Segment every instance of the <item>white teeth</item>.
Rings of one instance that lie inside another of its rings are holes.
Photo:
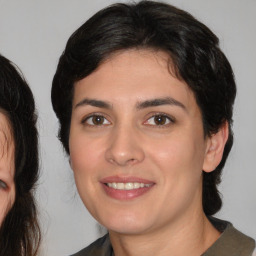
[[[133,186],[135,189],[140,188],[140,183],[134,183]]]
[[[125,184],[123,183],[117,183],[117,189],[122,190],[125,188]]]
[[[141,188],[146,187],[150,187],[151,185],[152,184],[136,183],[138,182],[132,183],[133,182],[125,183],[118,183],[112,182],[114,183],[107,183],[108,186],[115,189],[120,190],[129,190]]]
[[[126,183],[124,184],[125,190],[130,190],[134,188],[133,183]]]

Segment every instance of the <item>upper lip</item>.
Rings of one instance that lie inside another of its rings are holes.
[[[110,177],[106,177],[100,180],[101,183],[135,183],[135,182],[147,184],[152,184],[156,183],[150,180],[134,176],[108,176]]]

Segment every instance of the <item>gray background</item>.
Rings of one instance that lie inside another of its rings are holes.
[[[74,184],[73,175],[63,150],[56,137],[58,125],[50,104],[50,93],[51,83],[59,57],[69,36],[76,29],[95,12],[113,2],[109,0],[96,0],[92,1],[80,0],[0,0],[0,52],[18,65],[22,70],[34,93],[38,109],[41,152],[41,176],[38,193],[43,233],[42,255],[53,256],[71,254],[93,241],[100,233],[98,226],[81,203]],[[223,175],[223,181],[220,188],[224,198],[224,206],[218,216],[231,221],[242,231],[256,238],[256,170],[255,166],[256,154],[256,99],[256,49],[256,0],[169,0],[168,2],[188,11],[211,28],[219,37],[222,49],[229,59],[233,67],[238,87],[238,94],[235,106],[234,123],[235,143]]]

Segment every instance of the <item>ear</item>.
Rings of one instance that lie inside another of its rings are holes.
[[[216,133],[212,135],[207,138],[207,144],[204,161],[203,167],[203,171],[208,172],[214,171],[217,166],[218,166],[222,159],[223,154],[225,145],[227,141],[229,134],[229,126],[227,120],[220,128],[217,133]]]

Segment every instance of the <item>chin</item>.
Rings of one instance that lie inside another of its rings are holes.
[[[145,224],[146,217],[142,218],[142,219],[135,215],[129,214],[125,215],[113,214],[110,218],[106,218],[106,216],[102,219],[101,224],[107,228],[110,231],[121,234],[132,235],[139,234],[145,232],[146,229],[147,231],[149,224],[148,226],[146,222]]]
[[[112,232],[124,235],[137,235],[142,234],[146,232],[146,229],[145,229],[139,225],[126,225],[122,224],[124,225],[118,225],[112,226],[108,228],[107,229],[111,232]]]

